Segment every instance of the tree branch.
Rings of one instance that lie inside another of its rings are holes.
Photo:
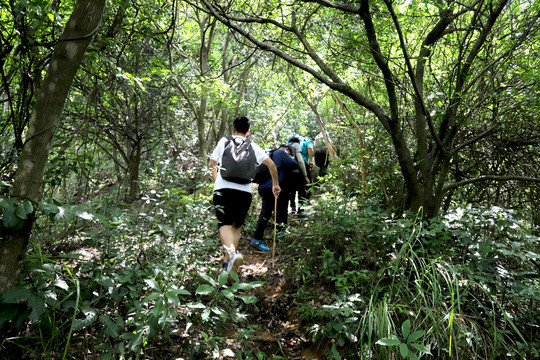
[[[443,194],[451,190],[466,185],[486,181],[498,181],[502,182],[511,181],[530,182],[535,183],[540,183],[540,178],[536,178],[520,176],[510,176],[489,175],[479,176],[480,177],[465,180],[453,183],[443,188]]]

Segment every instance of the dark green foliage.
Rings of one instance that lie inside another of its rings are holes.
[[[335,339],[338,352],[344,357],[372,354],[375,358],[388,358],[390,352],[412,359],[430,353],[437,358],[453,358],[455,354],[471,353],[476,358],[494,358],[504,353],[530,357],[537,354],[539,345],[534,330],[539,326],[537,314],[540,297],[537,268],[540,240],[530,234],[530,229],[511,212],[500,208],[457,208],[439,220],[426,220],[407,214],[398,218],[391,216],[373,201],[361,197],[346,197],[338,190],[318,195],[313,212],[314,220],[300,230],[301,238],[292,237],[292,248],[302,248],[309,256],[300,257],[298,268],[300,272],[299,313],[315,341]]]

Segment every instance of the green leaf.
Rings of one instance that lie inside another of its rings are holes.
[[[255,282],[245,283],[235,282],[235,284],[230,287],[234,289],[245,290],[249,290],[259,286],[261,286],[265,284],[265,282],[261,281],[253,281]]]
[[[31,314],[29,315],[29,319],[35,322],[37,322],[43,313],[45,313],[45,303],[43,298],[38,296],[31,296],[28,301],[28,305],[32,310]]]
[[[227,289],[224,289],[221,293],[224,297],[230,300],[234,300],[234,294],[231,290]]]
[[[63,280],[57,280],[53,282],[52,285],[63,289],[67,291],[68,289],[69,291],[69,285]]]
[[[92,324],[97,318],[97,312],[95,309],[87,307],[81,307],[81,310],[85,317],[84,319],[76,319],[73,323],[73,331],[76,331],[88,326]]]
[[[177,295],[170,292],[167,292],[165,295],[168,300],[177,306],[180,305],[180,301]]]
[[[407,319],[405,322],[403,322],[401,327],[403,339],[407,339],[409,335],[410,331],[410,329],[411,325],[410,320]]]
[[[144,279],[145,283],[151,287],[153,289],[159,291],[161,291],[161,289],[159,285],[155,279]]]
[[[141,303],[144,304],[148,302],[152,301],[158,298],[161,295],[158,293],[151,293],[151,294],[144,298]]]
[[[400,352],[403,357],[407,357],[408,353],[409,355],[409,350],[407,344],[403,343],[401,343],[400,346]]]
[[[3,215],[3,221],[5,228],[15,228],[21,225],[22,225],[22,221],[16,216],[15,211],[15,207],[13,206],[9,206],[11,207],[6,208]]]
[[[3,294],[1,296],[1,302],[15,304],[24,302],[28,300],[32,294],[30,290],[26,288],[15,287],[10,289]]]
[[[210,309],[206,308],[208,309],[205,309],[201,314],[201,318],[204,323],[209,317],[210,315]]]
[[[202,284],[201,286],[200,284],[196,290],[196,294],[201,295],[207,295],[213,292],[215,288],[212,286],[206,284]]]
[[[11,204],[10,200],[2,196],[0,196],[0,208],[7,208],[11,206]]]
[[[407,342],[409,343],[413,342],[421,338],[425,333],[425,331],[421,330],[419,330],[414,332],[408,337]]]
[[[190,296],[191,294],[188,290],[182,289],[175,289],[167,291],[167,293],[177,295],[185,295]]]
[[[332,353],[335,360],[341,360],[341,357],[338,352],[335,344],[333,344],[332,349]]]
[[[411,346],[415,348],[418,351],[427,354],[431,353],[430,352],[429,350],[425,345],[416,343],[412,343]]]
[[[230,349],[227,348],[222,351],[222,355],[232,358],[236,357],[235,356],[234,352]]]
[[[101,315],[99,316],[99,320],[105,327],[105,334],[106,334],[114,338],[118,338],[119,336],[119,325],[114,321],[107,316],[105,315]]]
[[[389,335],[389,337],[381,339],[376,342],[376,344],[384,346],[393,346],[400,345],[401,343],[397,336],[393,335]]]
[[[211,277],[203,273],[200,273],[200,277],[207,281],[208,283],[214,287],[216,287],[217,284],[216,283]]]
[[[161,224],[157,224],[160,230],[164,235],[169,236],[171,237],[175,235],[173,228],[167,225]]]
[[[225,285],[228,279],[228,273],[225,271],[221,271],[218,277],[218,283],[219,287],[221,287]]]
[[[249,304],[251,304],[257,302],[258,300],[255,296],[241,295],[237,295],[237,297],[241,299],[244,303]]]
[[[218,307],[212,307],[211,310],[213,312],[219,316],[221,317],[221,319],[225,321],[228,317],[227,313],[222,309]]]
[[[69,209],[65,206],[58,206],[58,211],[54,217],[54,220],[59,221],[63,221],[67,220],[70,216],[70,214]]]

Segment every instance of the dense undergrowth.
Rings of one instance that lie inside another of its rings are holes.
[[[377,202],[378,195],[366,186],[353,193],[345,191],[337,176],[330,175],[324,185],[313,190],[312,207],[307,218],[290,226],[280,238],[281,251],[289,257],[283,274],[295,290],[294,313],[300,320],[305,340],[320,345],[326,359],[396,359],[401,358],[468,359],[533,358],[540,356],[540,344],[538,338],[540,294],[538,274],[539,240],[514,211],[493,207],[457,206],[438,220],[422,220],[421,214],[393,215]],[[0,317],[3,330],[1,357],[7,359],[33,358],[58,359],[130,359],[163,358],[165,353],[174,358],[198,359],[232,357],[247,359],[285,358],[280,354],[266,353],[250,348],[256,328],[248,323],[250,307],[258,299],[249,291],[262,285],[262,281],[240,282],[228,287],[224,276],[219,275],[220,253],[208,188],[188,193],[176,181],[148,182],[144,196],[134,205],[109,206],[111,199],[96,199],[83,206],[48,200],[43,203],[19,285],[1,296]],[[182,179],[182,175],[173,172],[169,179]]]

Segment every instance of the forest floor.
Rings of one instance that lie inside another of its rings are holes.
[[[274,355],[281,356],[287,359],[323,359],[322,354],[316,345],[312,344],[310,340],[305,338],[305,331],[302,327],[301,320],[296,311],[296,301],[295,296],[298,290],[294,280],[286,277],[284,269],[294,266],[292,257],[279,250],[279,243],[273,260],[272,251],[265,253],[257,251],[249,247],[249,241],[245,241],[240,248],[244,255],[245,262],[240,272],[240,280],[246,282],[262,280],[266,283],[262,286],[250,290],[250,295],[256,296],[259,301],[250,306],[251,313],[248,319],[249,325],[257,325],[257,330],[250,344],[255,353],[262,352],[270,356]],[[272,240],[267,240],[267,245],[271,247]]]
[[[242,305],[242,311],[246,316],[246,321],[238,325],[232,323],[220,329],[214,329],[214,335],[229,339],[237,339],[229,344],[231,349],[236,353],[240,351],[251,354],[256,358],[272,359],[279,358],[292,360],[309,359],[327,359],[324,355],[325,344],[314,344],[306,335],[306,330],[303,326],[301,318],[297,311],[299,305],[297,301],[299,285],[297,277],[292,275],[295,264],[298,258],[305,255],[299,248],[298,254],[292,254],[290,248],[284,251],[280,243],[276,243],[274,257],[272,251],[266,252],[257,251],[250,246],[250,240],[244,235],[239,246],[239,251],[244,257],[244,263],[238,272],[240,282],[249,283],[255,281],[263,281],[264,285],[245,291],[241,294],[254,296],[259,300],[252,304]],[[255,328],[247,343],[241,340],[242,335],[239,331],[240,327],[244,329]],[[273,233],[270,223],[267,232],[266,245],[272,249]],[[290,216],[290,221],[294,224],[298,219]],[[223,355],[219,359],[233,359]],[[262,352],[267,356],[258,357]]]
[[[311,340],[305,338],[305,329],[302,329],[301,319],[296,311],[296,296],[298,289],[294,278],[288,277],[285,269],[293,267],[295,256],[281,252],[280,243],[276,244],[276,250],[273,257],[272,251],[266,252],[257,251],[250,246],[248,239],[242,239],[239,249],[244,256],[244,263],[239,272],[239,278],[241,282],[264,281],[264,285],[247,291],[246,295],[253,295],[259,300],[255,303],[248,306],[248,326],[256,325],[256,332],[252,335],[249,345],[254,354],[262,352],[269,356],[281,356],[287,359],[324,359],[323,353],[316,344],[312,344]],[[273,238],[265,239],[268,247],[272,248]]]

